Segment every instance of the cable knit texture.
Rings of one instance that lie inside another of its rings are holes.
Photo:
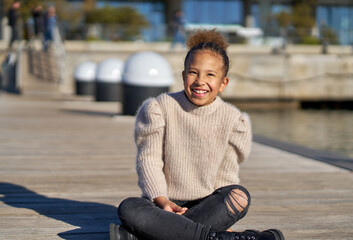
[[[159,196],[164,196],[170,199],[181,200],[192,200],[201,198],[210,194],[216,189],[223,186],[239,183],[239,164],[247,158],[250,152],[252,138],[250,118],[230,104],[224,102],[221,98],[217,97],[213,103],[205,106],[197,106],[190,102],[183,91],[175,93],[163,94],[156,98],[150,98],[144,102],[138,112],[135,127],[135,140],[137,147],[137,171],[139,178],[139,184],[143,196],[152,199]]]

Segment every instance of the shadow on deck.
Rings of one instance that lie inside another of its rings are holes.
[[[110,223],[119,223],[117,216],[117,208],[114,206],[106,204],[91,202],[85,202],[56,198],[52,198],[39,194],[24,187],[13,183],[0,182],[0,193],[2,196],[0,199],[3,203],[16,208],[24,208],[32,210],[41,215],[79,227],[76,229],[59,233],[57,235],[66,240],[83,239],[97,239],[98,235],[102,239],[108,239],[108,227]]]

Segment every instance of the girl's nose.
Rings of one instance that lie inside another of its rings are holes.
[[[205,78],[203,76],[199,75],[196,79],[195,83],[198,85],[202,85],[205,84]]]

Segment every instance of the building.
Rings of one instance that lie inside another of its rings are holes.
[[[107,4],[115,6],[126,5],[130,5],[134,7],[150,21],[151,28],[146,30],[143,34],[144,40],[149,41],[167,40],[168,32],[168,25],[172,19],[173,13],[177,8],[184,12],[189,23],[198,24],[232,24],[250,27],[258,27],[262,29],[266,36],[279,35],[278,26],[271,21],[271,16],[282,11],[291,11],[291,7],[295,4],[296,0],[107,0],[103,1],[97,0],[97,6],[99,7]],[[320,28],[323,24],[333,30],[338,38],[340,44],[346,45],[353,44],[353,0],[316,0],[316,5],[312,12],[315,19],[317,28]]]

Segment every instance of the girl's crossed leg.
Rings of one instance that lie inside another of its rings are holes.
[[[124,227],[134,234],[142,239],[170,239],[168,240],[177,239],[200,239],[204,240],[209,239],[209,235],[210,231],[224,231],[246,215],[248,209],[250,204],[250,195],[244,187],[237,185],[231,185],[218,189],[210,195],[202,199],[186,202],[174,201],[184,207],[188,207],[188,211],[184,215],[180,215],[162,210],[148,199],[140,198],[128,198],[121,203],[118,210],[119,217],[122,222]]]

